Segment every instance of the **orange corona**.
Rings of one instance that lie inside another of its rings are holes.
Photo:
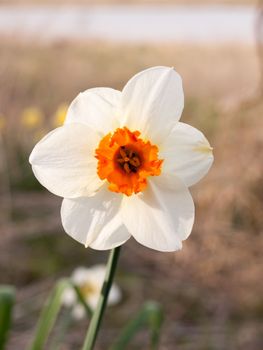
[[[161,172],[161,167],[163,160],[158,160],[158,147],[140,138],[140,132],[138,131],[131,132],[127,127],[116,129],[113,134],[110,133],[103,137],[99,144],[95,155],[98,160],[98,164],[97,171],[100,179],[109,181],[109,190],[129,196],[143,191],[147,185],[147,176],[158,176]]]

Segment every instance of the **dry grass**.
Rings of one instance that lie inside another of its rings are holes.
[[[30,105],[39,105],[47,117],[51,116],[59,103],[72,100],[79,91],[94,86],[109,86],[120,88],[132,74],[149,66],[161,64],[174,66],[183,75],[186,98],[186,106],[183,119],[206,132],[215,150],[215,164],[206,179],[192,189],[197,209],[194,231],[184,245],[183,250],[175,254],[162,254],[148,250],[131,241],[124,247],[120,269],[119,281],[127,297],[123,304],[107,317],[103,335],[99,340],[98,350],[107,348],[109,341],[145,298],[153,298],[163,303],[166,314],[166,323],[163,331],[162,350],[184,349],[191,350],[217,349],[260,350],[263,346],[261,337],[263,309],[261,274],[263,242],[262,229],[263,192],[263,159],[262,122],[263,104],[255,98],[259,81],[258,63],[254,48],[234,47],[145,46],[111,45],[107,43],[72,43],[62,42],[53,45],[41,46],[33,44],[3,41],[0,50],[1,60],[0,81],[0,104],[3,114],[10,117],[10,123],[19,131],[18,120],[23,108]],[[83,262],[92,263],[101,259],[100,253],[85,250],[63,234],[59,222],[59,210],[60,200],[46,193],[23,193],[14,191],[13,221],[5,223],[0,242],[1,252],[0,265],[5,272],[0,281],[20,284],[19,300],[31,301],[31,295],[42,290],[46,292],[51,284],[50,277],[68,273],[75,265]],[[10,350],[25,346],[37,314],[24,312],[24,316],[16,319],[16,327],[10,343]],[[80,323],[69,335],[65,349],[77,349],[86,325]],[[8,133],[9,146],[21,144],[21,134]],[[147,348],[145,332],[137,338],[137,346]],[[29,167],[24,165],[23,171],[30,171]],[[11,259],[15,252],[17,260]]]
[[[183,77],[186,96],[190,98],[205,99],[224,107],[236,105],[241,101],[255,94],[259,81],[259,69],[254,47],[222,46],[206,47],[178,45],[157,45],[153,46],[141,45],[137,46],[112,44],[101,42],[81,43],[73,45],[62,41],[52,45],[41,46],[34,42],[30,44],[17,43],[14,39],[8,41],[2,40],[0,50],[1,60],[0,77],[2,83],[0,87],[0,104],[2,113],[15,116],[25,106],[37,104],[48,114],[54,111],[58,103],[71,100],[80,91],[93,86],[111,86],[121,89],[128,78],[136,72],[147,67],[161,64],[175,67]]]

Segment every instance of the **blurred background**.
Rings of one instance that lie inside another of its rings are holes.
[[[74,268],[106,262],[107,253],[85,249],[63,232],[60,220],[61,199],[49,193],[37,183],[28,164],[28,157],[35,143],[50,130],[62,124],[68,105],[79,92],[91,87],[106,86],[121,89],[130,77],[137,72],[153,65],[173,65],[183,78],[186,100],[182,120],[203,131],[214,148],[215,162],[207,177],[191,189],[196,205],[196,218],[192,234],[184,244],[183,250],[175,253],[158,253],[139,245],[132,239],[123,247],[116,281],[123,291],[121,305],[108,309],[96,349],[106,349],[123,325],[146,299],[156,300],[164,306],[165,318],[161,339],[161,350],[192,350],[263,349],[263,288],[262,284],[263,218],[263,137],[262,133],[263,93],[263,4],[247,0],[132,0],[101,0],[97,1],[73,0],[0,0],[0,232],[0,283],[16,285],[17,300],[8,350],[25,349],[30,342],[41,306],[57,278],[70,275]],[[88,323],[84,320],[77,323],[71,328],[61,349],[70,350],[80,348]],[[141,331],[129,349],[149,349],[147,331]]]

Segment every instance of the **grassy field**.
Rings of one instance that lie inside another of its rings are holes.
[[[175,67],[183,77],[186,96],[191,99],[205,99],[207,104],[212,103],[225,108],[236,105],[241,101],[255,95],[260,80],[259,71],[259,61],[254,47],[231,46],[225,47],[221,46],[207,47],[176,45],[149,46],[145,45],[134,46],[128,45],[112,45],[102,41],[85,44],[80,43],[73,46],[65,41],[58,42],[52,45],[41,46],[36,43],[30,44],[18,43],[12,40],[3,40],[0,48],[1,60],[1,75],[0,98],[1,112],[15,118],[18,112],[30,105],[37,105],[49,116],[54,112],[59,103],[71,100],[80,91],[95,86],[111,86],[121,89],[129,77],[143,68],[161,64]],[[65,76],[68,71],[73,73]],[[15,103],[11,102],[15,96]]]
[[[161,350],[217,350],[239,349],[260,350],[263,346],[262,340],[263,296],[261,284],[263,239],[262,235],[263,183],[262,100],[259,95],[259,60],[253,47],[208,47],[168,45],[164,46],[146,46],[112,45],[104,42],[80,43],[61,42],[43,46],[19,42],[15,40],[2,40],[0,50],[1,63],[0,74],[0,114],[5,116],[6,124],[2,130],[4,155],[7,160],[9,176],[2,172],[0,259],[0,283],[12,283],[18,287],[18,304],[9,349],[25,348],[31,336],[40,306],[55,278],[68,275],[75,266],[105,261],[105,253],[84,249],[63,233],[59,215],[60,199],[42,190],[33,177],[26,159],[35,141],[40,135],[53,127],[53,117],[59,105],[70,102],[78,92],[94,86],[109,86],[121,89],[129,77],[140,70],[153,65],[173,65],[183,77],[186,102],[182,120],[204,131],[214,148],[215,164],[206,179],[192,189],[196,205],[196,218],[193,233],[185,243],[183,250],[174,254],[162,254],[144,248],[132,240],[124,246],[117,280],[124,293],[124,299],[121,305],[108,312],[97,349],[104,350],[123,324],[145,299],[154,299],[163,304],[166,317],[161,340]],[[29,107],[37,107],[45,117],[40,130],[21,125],[22,112]],[[63,349],[69,350],[78,348],[87,325],[81,321],[69,332]],[[138,335],[131,349],[148,348],[148,334],[144,331]]]

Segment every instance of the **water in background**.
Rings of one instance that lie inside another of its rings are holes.
[[[192,43],[231,42],[249,44],[254,44],[254,31],[256,16],[256,12],[253,7],[245,6],[127,6],[118,6],[56,6],[29,6],[17,7],[0,6],[0,33],[10,35],[17,35],[44,40],[50,40],[64,38],[101,39],[120,41],[151,42],[164,42],[179,41]]]

